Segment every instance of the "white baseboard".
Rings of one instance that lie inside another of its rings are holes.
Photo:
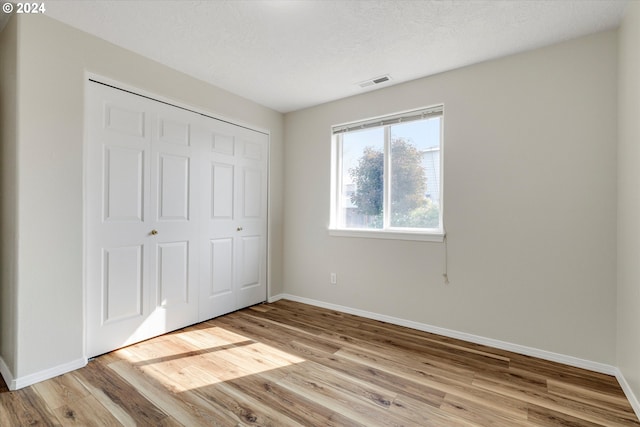
[[[272,303],[281,299],[285,299],[372,319],[431,333],[509,351],[520,354],[560,363],[609,375],[615,376],[638,418],[640,418],[640,403],[619,368],[614,366],[539,349],[466,333],[421,323],[353,308],[283,293],[270,297],[267,302]]]
[[[88,362],[86,358],[79,359],[22,377],[14,378],[13,375],[2,358],[0,356],[0,371],[7,385],[10,390],[17,390],[45,380],[50,379],[74,370],[84,367]]]
[[[619,368],[616,368],[616,372],[615,375],[621,387],[633,409],[636,415],[640,420],[640,403],[637,398],[631,387],[626,380]]]
[[[272,303],[284,298],[284,296],[282,296],[286,294],[279,294],[272,296],[268,297],[267,301],[268,303]]]
[[[268,302],[274,302],[283,299],[294,301],[372,319],[431,333],[509,351],[520,354],[560,363],[614,376],[620,371],[614,366],[530,347],[489,338],[417,322],[353,308],[288,294],[279,294],[269,298]]]

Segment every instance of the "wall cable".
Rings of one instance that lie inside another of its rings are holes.
[[[449,283],[448,272],[448,248],[447,235],[445,230],[444,232],[443,242],[444,248],[444,252],[443,269],[443,273],[442,275],[444,280],[444,284],[448,285],[450,282]]]

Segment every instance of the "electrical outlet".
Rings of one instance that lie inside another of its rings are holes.
[[[330,282],[332,285],[336,285],[337,283],[337,277],[336,273],[331,273],[330,276]]]

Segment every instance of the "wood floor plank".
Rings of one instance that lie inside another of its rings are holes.
[[[0,426],[44,425],[49,426],[278,426],[325,426],[332,427],[355,426],[519,427],[528,426],[636,426],[640,424],[615,377],[403,327],[282,299],[275,303],[251,307],[100,356],[81,369],[12,393],[0,385]]]
[[[26,388],[19,390],[0,394],[0,411],[5,412],[0,418],[8,419],[8,426],[38,425],[49,426],[61,426],[60,422],[53,412],[40,397],[33,388]]]
[[[349,322],[347,315],[335,316],[331,318],[323,313],[327,311],[316,307],[308,308],[289,304],[285,306],[291,311],[276,308],[270,311],[271,315],[283,312],[286,319],[287,313],[295,312],[299,321],[302,317],[312,324],[319,325],[318,316],[327,322],[323,323],[325,331],[339,332],[343,331],[351,336],[361,331],[371,336],[386,337],[394,337],[415,345],[424,344],[420,347],[416,347],[419,351],[434,349],[461,351],[466,356],[473,354],[506,362],[510,360],[510,354],[497,352],[492,348],[476,344],[463,342],[452,339],[448,340],[443,337],[426,332],[390,324],[378,321],[351,316],[353,320]],[[341,320],[336,327],[336,318]],[[386,344],[396,344],[387,340]],[[278,319],[282,322],[282,316]],[[314,317],[313,313],[318,313]]]
[[[619,394],[615,395],[608,392],[603,392],[598,389],[590,389],[578,386],[553,379],[547,379],[547,387],[549,394],[561,397],[570,397],[571,399],[601,408],[607,411],[610,411],[622,416],[629,413],[632,409],[628,401],[624,396]]]
[[[144,374],[139,367],[135,367],[128,363],[121,361],[109,365],[109,367],[121,377],[138,390],[151,402],[183,425],[188,426],[199,426],[226,425],[234,423],[234,418],[225,415],[222,411],[212,409],[208,405],[204,407],[195,405],[184,399],[178,394],[172,392],[158,381],[154,378]]]
[[[332,409],[322,405],[306,396],[291,391],[279,385],[267,375],[256,375],[248,377],[244,377],[233,380],[231,384],[243,393],[251,396],[264,404],[303,425],[338,427],[354,425],[360,425]],[[277,380],[282,379],[277,376]]]
[[[47,381],[35,384],[33,388],[51,409],[56,409],[90,395],[89,391],[80,383],[78,382],[72,374],[66,374]]]
[[[6,392],[0,392],[0,426],[10,426],[12,417],[10,415],[9,406],[4,403],[4,399],[9,399],[9,395],[8,391]]]
[[[363,401],[377,406],[386,410],[397,397],[397,393],[389,390],[386,388],[377,386],[373,384],[344,373],[337,373],[330,376],[326,375],[326,370],[323,365],[313,362],[305,362],[304,364],[300,364],[286,371],[305,377],[309,381],[321,382],[329,386],[347,393],[351,396],[350,400],[354,400]]]
[[[175,397],[181,401],[184,405],[192,409],[193,414],[204,420],[211,419],[212,423],[205,423],[205,425],[224,426],[244,426],[248,425],[241,420],[237,413],[232,412],[222,404],[224,402],[201,395],[197,392],[200,388],[211,387],[220,382],[218,379],[213,377],[207,373],[203,376],[203,372],[196,367],[192,366],[181,370],[180,375],[184,377],[177,380],[170,378],[165,378],[159,379],[157,375],[151,375],[151,381],[158,383],[160,387],[172,390],[182,390],[178,392],[173,392]],[[185,377],[191,377],[188,381]],[[189,387],[184,386],[187,382]],[[191,424],[183,424],[188,426]]]
[[[291,347],[290,342],[295,341],[304,344],[304,349],[316,349],[321,352],[326,353],[334,353],[342,348],[342,344],[327,340],[311,334],[303,330],[298,329],[285,324],[281,324],[275,321],[260,318],[242,313],[234,313],[231,315],[216,319],[217,324],[221,325],[228,329],[234,330],[244,334],[249,337],[260,337],[261,341],[276,346],[287,351],[294,351]],[[304,353],[300,356],[304,357]]]
[[[560,413],[581,419],[591,423],[601,424],[611,426],[640,425],[635,415],[630,413],[623,416],[618,415],[609,410],[604,410],[596,406],[573,400],[569,397],[564,397],[541,393],[529,390],[523,390],[506,384],[483,378],[479,375],[478,380],[474,381],[474,385],[482,389],[513,397],[530,405],[543,407]]]
[[[299,394],[306,396],[322,405],[339,413],[359,424],[365,426],[377,425],[380,426],[393,426],[402,425],[398,418],[390,414],[386,414],[372,403],[363,402],[359,399],[355,399],[348,393],[325,382],[315,379],[311,379],[307,376],[296,372],[289,372],[285,378],[278,381],[277,384]]]
[[[474,378],[476,371],[467,367],[461,367],[456,363],[451,361],[447,362],[438,357],[424,353],[420,354],[406,352],[394,347],[386,347],[369,343],[363,340],[359,340],[346,344],[335,354],[340,354],[344,355],[348,354],[352,357],[358,357],[365,359],[368,357],[378,357],[382,356],[386,359],[391,360],[396,364],[414,368],[419,367],[421,371],[435,376],[444,377],[455,380],[461,383],[471,384]]]
[[[446,413],[440,409],[440,404],[437,408],[426,405],[421,401],[416,400],[406,396],[398,396],[394,401],[390,409],[391,414],[401,412],[403,416],[409,420],[411,426],[435,426],[458,427],[479,427],[478,424],[453,414]]]
[[[207,400],[214,401],[228,412],[238,417],[239,421],[249,426],[294,427],[299,427],[304,425],[273,409],[251,396],[244,394],[232,385],[225,382],[215,382],[215,378],[210,377],[209,373],[198,368],[194,367],[194,371],[203,380],[205,384],[198,388],[191,391]]]
[[[599,427],[604,424],[594,423],[552,410],[553,409],[544,408],[533,405],[529,408],[528,417],[528,421],[533,425],[543,427]]]
[[[557,380],[580,387],[614,395],[619,395],[620,391],[620,386],[615,377],[612,376],[562,364],[522,355],[514,355],[511,360],[510,369],[515,371],[520,370],[530,372],[534,372],[539,375]]]
[[[361,322],[357,325],[347,327],[329,323],[322,325],[314,318],[309,316],[305,320],[301,320],[303,316],[298,315],[295,322],[279,316],[272,311],[263,316],[267,318],[289,324],[302,325],[308,324],[313,325],[312,333],[331,339],[337,342],[357,344],[358,339],[371,343],[375,343],[382,346],[391,347],[410,353],[421,354],[429,354],[435,357],[446,357],[450,366],[454,360],[460,368],[482,369],[507,368],[510,360],[506,357],[475,349],[470,349],[460,346],[436,344],[432,341],[418,339],[410,335],[390,334],[381,333],[378,325],[371,327],[371,323]]]
[[[525,405],[517,400],[488,391],[480,391],[465,381],[458,381],[455,377],[451,378],[446,376],[430,374],[416,367],[408,367],[402,364],[398,364],[393,360],[385,358],[384,355],[376,355],[368,354],[363,360],[361,356],[365,353],[356,354],[347,350],[341,350],[337,355],[348,358],[355,362],[369,366],[373,366],[408,381],[416,382],[427,386],[434,389],[443,391],[448,396],[455,396],[472,400],[484,402],[487,406],[493,406],[495,401],[502,407],[509,410],[515,414],[523,414],[526,409]]]
[[[527,410],[523,408],[523,410],[516,412],[512,410],[506,410],[498,404],[489,404],[485,401],[474,400],[466,398],[453,394],[448,394],[440,408],[444,412],[483,426],[501,426],[506,425],[516,427],[527,426]]]
[[[94,360],[81,370],[76,371],[75,375],[92,393],[123,425],[134,425],[141,423],[152,425],[161,425],[167,414],[147,400],[141,393],[107,367]]]
[[[336,347],[332,345],[328,346],[319,341],[308,340],[299,335],[294,336],[295,340],[282,339],[284,333],[276,331],[268,335],[273,339],[268,339],[264,336],[265,330],[272,326],[268,323],[262,324],[251,318],[251,322],[238,324],[237,320],[225,318],[218,320],[230,328],[240,328],[248,335],[263,333],[263,339],[271,345],[278,346],[282,349],[319,363],[331,370],[347,374],[403,394],[422,401],[426,404],[438,406],[444,397],[444,392],[399,377],[373,367],[353,362],[344,358],[337,357],[334,351]]]
[[[113,414],[106,409],[93,395],[88,395],[77,399],[70,400],[55,409],[54,412],[63,425],[68,426],[99,427],[118,427],[122,425]]]

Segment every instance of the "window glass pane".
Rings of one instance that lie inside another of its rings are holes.
[[[418,228],[438,228],[440,217],[440,116],[426,120],[417,121],[391,126],[391,176],[390,189],[391,193],[390,214],[390,226],[395,227]]]
[[[342,135],[342,169],[341,173],[342,183],[341,194],[340,221],[346,228],[370,228],[379,229],[383,228],[383,210],[384,132],[384,128],[375,128],[366,130],[346,133]]]

